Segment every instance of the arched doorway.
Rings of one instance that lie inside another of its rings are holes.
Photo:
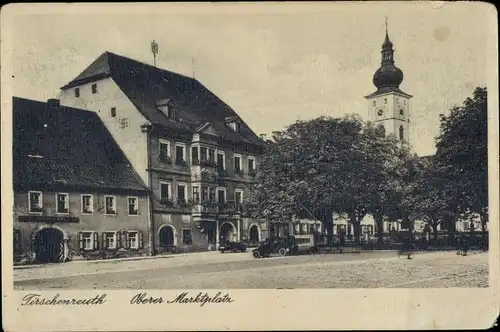
[[[40,263],[49,263],[64,262],[66,258],[67,253],[65,240],[64,233],[60,230],[56,228],[48,227],[47,228],[43,228],[36,232],[34,239],[34,249],[36,261]]]
[[[175,234],[174,230],[172,226],[167,225],[162,227],[159,231],[159,243],[160,247],[162,247],[164,251],[172,251],[174,248],[176,244],[175,238]]]
[[[224,222],[220,227],[220,232],[219,230],[220,238],[220,243],[223,244],[227,242],[232,242],[236,241],[236,228],[232,223],[228,222]]]
[[[259,243],[260,241],[259,234],[259,230],[257,225],[253,225],[250,227],[249,234],[249,239],[250,243],[255,244]]]

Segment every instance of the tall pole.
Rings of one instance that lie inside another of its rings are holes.
[[[151,43],[151,50],[153,54],[154,62],[154,66],[156,66],[156,55],[158,52],[158,45],[155,41],[154,39]]]

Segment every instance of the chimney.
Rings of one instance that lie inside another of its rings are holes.
[[[58,99],[52,98],[47,100],[47,104],[50,108],[51,107],[55,108],[60,106],[60,100]]]
[[[266,134],[264,133],[262,133],[259,135],[262,140],[266,140]]]
[[[272,137],[275,142],[281,135],[281,132],[279,131],[272,131]]]

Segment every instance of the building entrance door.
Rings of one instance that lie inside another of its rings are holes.
[[[65,251],[64,234],[59,230],[55,228],[44,228],[37,232],[35,236],[34,243],[34,249],[36,257],[36,261],[40,263],[50,263],[63,262],[65,258]]]

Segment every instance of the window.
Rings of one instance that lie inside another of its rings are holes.
[[[399,137],[402,142],[404,139],[404,130],[403,126],[400,126],[399,131]]]
[[[28,195],[29,205],[29,212],[34,212],[38,213],[42,212],[42,206],[43,208],[42,199],[42,192],[34,191],[30,191]]]
[[[178,183],[177,186],[177,197],[178,201],[185,201],[186,199],[186,193],[187,195],[186,189],[186,185],[184,184]]]
[[[191,245],[192,243],[192,234],[191,229],[184,229],[182,230],[183,240],[183,244],[187,245]]]
[[[223,188],[219,188],[217,191],[217,195],[218,203],[220,204],[224,204],[226,201],[226,190]]]
[[[214,162],[215,162],[215,150],[213,149],[208,149],[208,160]]]
[[[95,232],[89,231],[79,232],[79,246],[80,250],[94,250],[98,248],[98,234]]]
[[[138,198],[136,197],[128,197],[128,214],[131,215],[138,215],[139,213]]]
[[[202,201],[208,201],[209,199],[209,188],[205,187],[202,187]]]
[[[403,102],[404,105],[406,105],[406,99],[404,99]]]
[[[243,190],[239,189],[236,189],[235,194],[235,201],[237,204],[241,204],[243,201]]]
[[[400,109],[400,115],[404,115],[404,110],[402,109]]]
[[[376,106],[376,101],[373,101],[372,105],[373,103],[373,106]]]
[[[216,188],[212,187],[210,187],[208,191],[209,195],[209,199],[211,202],[215,202],[216,200]]]
[[[57,193],[56,196],[56,213],[63,214],[69,213],[68,194],[66,193]]]
[[[195,164],[199,162],[199,147],[196,146],[191,148],[191,161],[194,165]]]
[[[171,197],[171,184],[168,182],[160,181],[160,199],[163,200],[169,200]]]
[[[217,164],[219,169],[224,170],[225,170],[225,156],[223,152],[218,152],[217,155]]]
[[[200,197],[199,188],[198,186],[193,186],[192,189],[192,197],[194,202],[198,202],[200,201]]]
[[[201,147],[201,153],[200,151],[201,156],[201,160],[207,160],[207,148],[205,147]]]
[[[93,212],[93,196],[91,195],[82,195],[81,198],[82,209],[82,213],[87,214],[92,214]]]
[[[170,161],[170,145],[169,141],[164,140],[160,139],[159,142],[159,148],[160,158],[163,162]]]
[[[384,104],[387,104],[387,98],[384,98]]]
[[[117,233],[118,232],[114,231],[103,232],[103,242],[102,247],[103,245],[104,249],[117,249]]]
[[[116,107],[112,107],[111,110],[111,117],[116,117]]]
[[[79,88],[75,88],[74,93],[75,93],[75,97],[78,98],[80,97],[80,89]]]
[[[248,171],[250,174],[255,172],[255,159],[252,157],[248,157]]]
[[[116,200],[114,196],[105,196],[105,214],[112,215],[116,214]]]
[[[185,147],[183,144],[177,143],[176,144],[176,163],[179,164],[185,164]]]
[[[241,162],[241,156],[234,156],[234,169],[236,173],[240,173],[242,171]]]
[[[133,249],[139,249],[143,248],[143,242],[142,233],[141,233],[137,231],[129,231],[128,234],[128,248]]]
[[[91,88],[92,90],[92,94],[96,94],[97,92],[97,84],[92,84]]]

